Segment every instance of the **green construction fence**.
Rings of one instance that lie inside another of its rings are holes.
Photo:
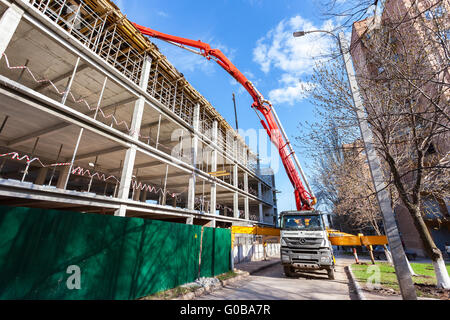
[[[128,218],[40,209],[4,207],[0,205],[0,299],[79,300],[127,300],[139,298],[195,281],[199,277],[210,277],[230,271],[231,230],[226,229],[203,228],[200,226],[180,224],[134,218]],[[74,288],[74,277],[78,277],[80,287]],[[72,265],[79,269],[75,272]]]

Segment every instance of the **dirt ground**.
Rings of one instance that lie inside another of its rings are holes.
[[[436,286],[432,285],[419,284],[415,284],[415,287],[419,290],[424,293],[428,296],[429,295],[442,300],[450,300],[450,290],[440,289],[436,288]]]

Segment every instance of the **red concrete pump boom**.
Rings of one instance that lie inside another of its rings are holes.
[[[210,60],[214,60],[245,88],[252,97],[254,101],[252,107],[263,115],[265,121],[261,119],[261,123],[267,132],[272,142],[277,148],[288,176],[295,190],[295,198],[298,211],[312,210],[317,201],[312,192],[309,186],[299,162],[272,104],[264,98],[260,92],[255,87],[233,64],[220,50],[211,48],[208,44],[201,42],[174,36],[162,33],[133,23],[136,28],[144,35],[166,41],[173,44],[201,55]],[[296,164],[308,189],[305,188],[295,164]],[[198,53],[186,47],[196,48],[200,50]]]

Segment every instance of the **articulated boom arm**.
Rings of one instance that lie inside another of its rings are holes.
[[[201,52],[194,52],[202,55],[209,60],[213,59],[247,90],[252,97],[254,102],[252,106],[263,115],[266,121],[262,120],[260,121],[267,132],[272,142],[278,148],[283,165],[291,182],[294,185],[297,210],[301,211],[306,210],[311,210],[316,203],[316,199],[312,193],[299,162],[286,134],[281,124],[274,108],[270,102],[264,99],[262,95],[255,87],[233,64],[220,50],[211,48],[208,44],[201,42],[165,34],[136,24],[133,25],[144,35],[166,41],[191,51],[188,47],[199,49]],[[308,188],[308,192],[305,188],[296,167],[295,162]]]

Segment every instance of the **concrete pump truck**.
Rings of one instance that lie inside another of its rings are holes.
[[[263,96],[256,88],[233,64],[220,50],[211,48],[209,44],[162,33],[133,23],[136,28],[144,35],[162,40],[205,57],[206,59],[215,61],[243,86],[253,99],[252,107],[255,111],[273,144],[277,147],[282,162],[288,176],[294,188],[294,193],[297,211],[281,213],[281,259],[286,277],[292,277],[296,271],[327,270],[329,279],[334,279],[334,270],[335,262],[331,245],[325,227],[322,214],[313,208],[317,201],[308,183],[297,156],[281,123],[273,105],[267,100]]]

